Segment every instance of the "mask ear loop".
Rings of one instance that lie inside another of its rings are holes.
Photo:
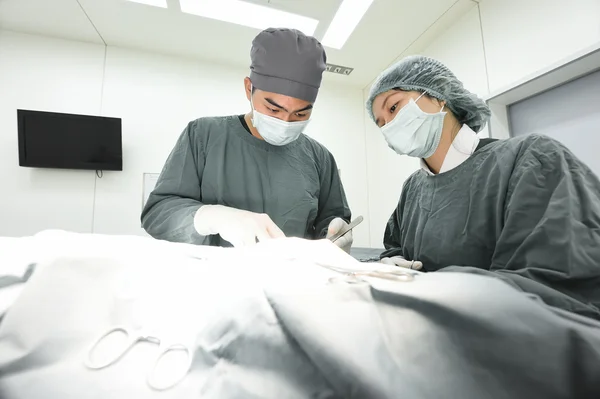
[[[251,82],[251,86],[250,93],[251,91],[250,98],[252,113],[252,115],[250,119],[252,123],[253,127],[255,127],[254,124],[255,108],[253,104],[253,85]]]
[[[451,146],[458,152],[464,155],[470,156],[472,155],[474,151],[472,152],[466,152],[457,147],[455,143],[456,139],[456,136],[455,136],[452,141]],[[443,104],[441,109],[440,112],[443,112],[444,108],[445,108],[445,104]],[[459,132],[460,134],[460,129]],[[458,134],[457,135],[458,137]]]
[[[419,99],[423,97],[423,96],[427,94],[428,93],[424,92],[415,100],[415,103],[419,101]],[[439,112],[442,113],[445,107],[445,103],[441,108]]]
[[[454,137],[454,138],[452,141],[452,146],[455,150],[464,155],[468,155],[468,156],[472,155],[472,152],[466,152],[456,147],[455,142],[456,137]],[[415,101],[415,103],[422,97],[427,93],[425,92],[423,92]],[[439,112],[442,113],[445,107],[445,103],[441,108]]]

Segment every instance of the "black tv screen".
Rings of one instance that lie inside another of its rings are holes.
[[[122,171],[122,127],[120,118],[115,118],[23,110],[17,110],[18,122],[19,164],[25,167],[101,170]]]

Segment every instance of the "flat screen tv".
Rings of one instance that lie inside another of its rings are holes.
[[[122,171],[122,126],[120,118],[103,117],[25,110],[17,109],[18,123],[19,165],[25,167],[98,170],[107,171]]]

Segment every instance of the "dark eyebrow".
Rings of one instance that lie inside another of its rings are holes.
[[[301,109],[294,112],[295,113],[299,113],[305,111],[311,110],[314,107],[312,106],[314,105],[310,104],[305,107]]]
[[[269,98],[265,98],[265,100],[273,106],[286,112],[289,112],[286,108],[280,105],[273,100]],[[299,110],[293,112],[293,113],[297,113],[305,111],[307,111],[313,108],[313,106],[314,105],[310,104],[305,107]]]
[[[266,101],[275,107],[285,111],[288,112],[290,112],[287,109],[282,106],[278,104],[273,100],[269,98],[265,98]]]

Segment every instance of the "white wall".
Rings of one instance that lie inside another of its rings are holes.
[[[600,42],[600,0],[483,0],[480,5],[484,39],[488,66],[490,90],[494,92],[530,76],[549,65],[557,63],[573,54]],[[459,42],[454,47],[460,47]]]
[[[159,172],[175,141],[189,120],[202,116],[244,113],[250,108],[243,91],[243,80],[248,71],[182,59],[111,47],[106,49],[101,46],[0,31],[0,177],[2,192],[0,199],[0,236],[17,236],[31,234],[46,228],[58,228],[81,232],[117,234],[144,234],[139,221],[142,199],[142,173]],[[49,170],[18,167],[16,108],[121,117],[123,121],[123,143],[124,171],[106,172],[101,180],[91,171]],[[355,215],[368,213],[362,91],[324,85],[322,89],[308,133],[327,146],[337,159],[350,204]],[[354,233],[356,244],[369,245],[369,230],[366,223]]]
[[[485,97],[489,93],[483,42],[480,27],[479,11],[477,7],[473,7],[464,17],[460,19],[447,31],[431,44],[427,48],[422,54],[438,59],[454,72],[457,77],[461,80],[466,88],[481,97]]]
[[[457,21],[425,49],[419,53],[435,58],[446,64],[469,89],[483,98],[496,91],[535,76],[538,71],[600,42],[600,0],[574,0],[569,2],[561,0],[482,0],[479,5]],[[368,177],[371,229],[371,246],[380,248],[386,223],[397,203],[403,182],[418,166],[418,161],[398,156],[388,149],[380,133],[371,121],[366,119]],[[506,137],[506,127],[501,126],[504,119],[505,109],[493,109],[492,125],[494,137]],[[487,129],[480,134],[486,137],[489,133]],[[365,100],[370,87],[364,89]],[[497,122],[494,115],[500,115]],[[410,55],[410,51],[402,55]]]
[[[100,110],[104,48],[99,46],[16,35],[0,31],[0,220],[0,235],[18,236],[32,233],[44,227],[60,227],[79,232],[87,232],[91,230],[94,195],[94,173],[83,171],[59,171],[19,168],[18,162],[17,127],[16,109],[20,108],[89,114],[97,114]]]

